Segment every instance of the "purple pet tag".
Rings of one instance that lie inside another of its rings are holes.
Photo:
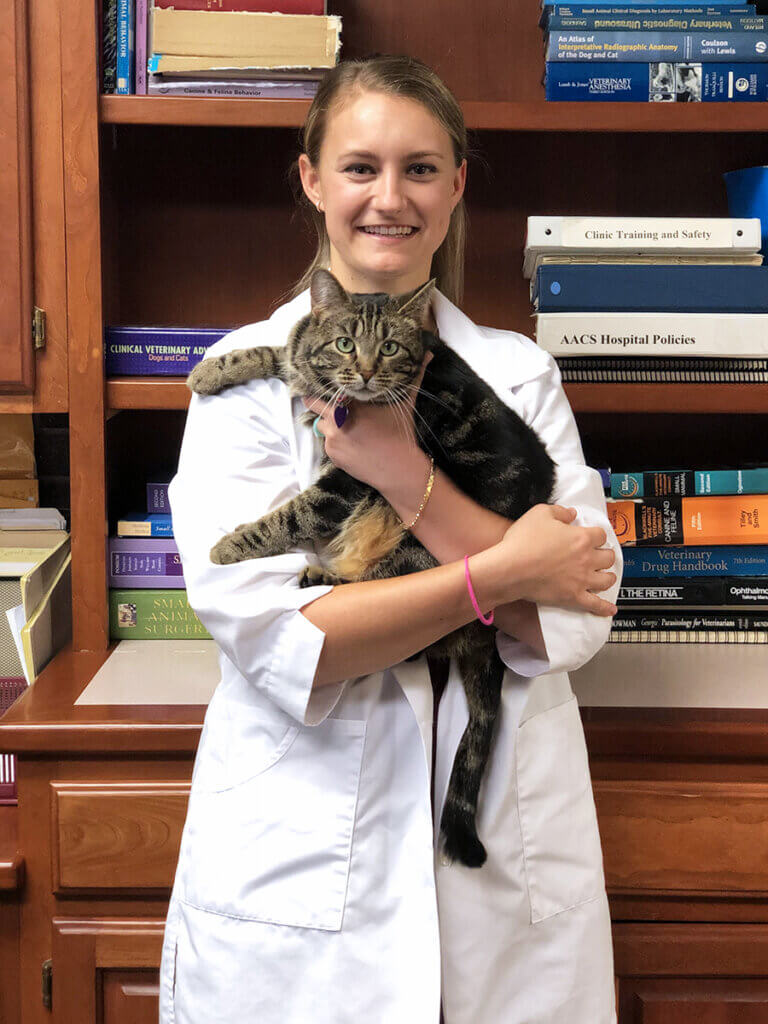
[[[342,428],[348,416],[349,412],[348,407],[341,405],[337,405],[334,410],[334,420],[337,427]]]

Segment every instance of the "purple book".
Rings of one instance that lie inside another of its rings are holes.
[[[109,540],[110,588],[123,588],[148,589],[154,588],[181,589],[185,587],[180,556],[175,541],[161,538],[125,538],[111,537]]]
[[[146,484],[147,510],[147,514],[171,514],[171,510],[168,495],[169,482],[150,482]]]
[[[187,375],[204,356],[208,348],[228,333],[229,329],[168,327],[113,327],[106,327],[105,342],[105,368],[107,376],[120,376]]]
[[[148,13],[149,0],[136,0],[135,27],[135,95],[147,95],[147,47]]]

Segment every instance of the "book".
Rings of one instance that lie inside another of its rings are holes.
[[[579,9],[584,10],[590,10],[607,8],[624,9],[643,9],[661,6],[675,9],[691,7],[691,0],[626,0],[626,4],[618,0],[590,0],[589,5],[581,5]],[[707,7],[712,9],[729,8],[742,8],[756,7],[753,3],[735,4],[733,0],[708,0]],[[547,7],[560,12],[567,10],[575,10],[576,8],[568,4],[564,4],[559,0],[541,0],[540,6],[543,12]]]
[[[110,589],[109,597],[110,638],[115,639],[210,639],[210,635],[190,607],[185,590],[151,589]]]
[[[241,56],[182,56],[152,53],[148,60],[148,73],[187,78],[197,77],[206,78],[240,79],[254,77],[261,79],[267,77],[272,78],[275,71],[284,69],[291,72],[327,70],[327,68],[315,69],[313,65],[293,63],[286,58],[285,62],[279,65],[264,64],[258,57]]]
[[[66,527],[66,521],[61,513],[57,509],[49,508],[22,508],[0,508],[0,530],[7,531],[63,531]]]
[[[69,552],[39,603],[21,629],[21,642],[27,676],[32,683],[55,654],[72,639],[72,609],[71,554]]]
[[[134,93],[135,27],[135,0],[117,0],[117,28],[116,93],[120,95],[128,95]]]
[[[151,514],[162,513],[170,515],[171,511],[168,494],[169,482],[148,482],[146,485],[147,513]]]
[[[741,644],[768,643],[768,613],[758,613],[734,615],[728,612],[686,612],[682,610],[638,613],[620,610],[613,620],[608,643],[716,643]]]
[[[580,30],[591,32],[599,31],[668,32],[768,32],[768,18],[753,13],[745,17],[742,9],[727,8],[728,13],[721,13],[714,10],[708,12],[704,9],[692,14],[685,8],[680,13],[665,11],[648,13],[637,12],[633,14],[617,13],[615,9],[609,9],[604,13],[577,15],[551,15],[546,26],[549,31]]]
[[[701,543],[717,545],[764,544],[768,541],[768,495],[712,496],[690,496],[669,495],[662,498],[651,498],[632,500],[611,500],[607,502],[608,517],[621,545],[676,545]]]
[[[538,268],[533,279],[533,303],[538,312],[697,312],[768,313],[768,267],[706,266],[695,267],[685,266],[662,267],[612,264],[607,266],[546,264]]]
[[[148,59],[149,79],[172,81],[183,79],[193,82],[212,80],[221,81],[225,84],[235,81],[239,83],[243,81],[254,82],[258,84],[263,82],[286,83],[292,85],[301,82],[320,84],[328,69],[292,68],[269,68],[255,67],[245,66],[234,69],[230,67],[211,67],[199,73],[195,72],[169,70],[166,61],[162,74],[152,74],[159,61],[159,55],[153,55]]]
[[[742,578],[733,576],[654,580],[631,579],[624,576],[616,599],[619,606],[664,607],[686,606],[690,608],[703,607],[763,607],[768,614],[768,577]]]
[[[535,258],[540,255],[580,254],[585,255],[608,254],[620,261],[629,253],[658,254],[757,254],[761,245],[761,227],[759,218],[734,218],[583,216],[554,216],[528,216],[525,244],[523,273],[527,279],[533,276]]]
[[[319,85],[318,81],[295,81],[229,80],[178,78],[161,75],[150,74],[147,89],[148,95],[201,96],[240,98],[294,99],[312,99],[316,93]]]
[[[569,357],[555,356],[564,383],[768,383],[768,359],[733,359],[713,357],[671,357],[667,358],[634,356],[600,357],[585,358],[581,356]]]
[[[541,348],[555,356],[577,354],[585,358],[594,355],[622,356],[627,355],[692,357],[696,356],[749,357],[768,357],[768,314],[692,313],[578,313],[545,313],[535,315],[537,342]]]
[[[105,333],[105,371],[108,376],[187,375],[204,356],[208,348],[229,332],[229,328],[146,327],[107,326]]]
[[[146,515],[139,514],[122,518],[117,523],[117,537],[150,537],[173,538],[173,526],[171,514],[162,513],[151,513]]]
[[[150,0],[135,0],[136,5],[135,28],[135,66],[134,70],[135,90],[135,95],[147,95],[147,63],[148,23],[148,11]]]
[[[671,494],[684,496],[705,495],[768,494],[768,468],[717,470],[660,470],[612,473],[610,485],[612,498],[624,498],[662,497]]]
[[[768,34],[761,32],[699,32],[693,33],[673,32],[592,32],[566,30],[549,32],[545,52],[546,62],[576,61],[581,62],[638,62],[646,64],[656,62],[684,63],[688,62],[757,63],[768,61]]]
[[[536,253],[531,260],[532,275],[530,285],[532,291],[536,272],[540,266],[548,265],[605,266],[617,265],[690,266],[760,266],[764,263],[760,252],[744,253],[699,254],[694,252],[673,254],[648,252],[614,253],[561,253]]]
[[[152,53],[166,57],[184,57],[196,59],[247,59],[251,66],[329,68],[337,64],[340,47],[341,19],[337,16],[295,15],[272,13],[194,11],[154,8],[152,12]]]
[[[688,546],[641,548],[627,547],[623,549],[623,579],[670,579],[710,577],[768,577],[768,545],[745,545],[741,546]]]
[[[768,66],[763,63],[729,63],[672,62],[644,63],[628,61],[547,61],[545,75],[545,97],[547,101],[674,102],[762,102],[768,99]]]
[[[114,94],[117,86],[117,0],[103,0],[101,18],[101,91],[105,94]]]
[[[326,0],[153,0],[154,7],[162,9],[170,8],[186,11],[252,12],[277,12],[283,14],[326,15]]]
[[[185,585],[180,555],[175,541],[170,538],[132,538],[110,537],[109,542],[109,586],[118,588],[155,589],[184,589]]]

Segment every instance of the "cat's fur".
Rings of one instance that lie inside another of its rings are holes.
[[[433,352],[416,399],[414,422],[419,445],[460,489],[482,505],[514,521],[533,505],[550,499],[555,467],[539,438],[452,349],[424,327],[435,281],[406,296],[347,294],[328,271],[317,270],[311,281],[312,312],[295,324],[285,346],[237,350],[199,363],[188,379],[190,388],[207,395],[258,378],[277,377],[287,383],[292,394],[398,403],[410,395],[427,349]],[[331,538],[328,551],[332,559],[329,568],[307,567],[299,581],[302,586],[391,577],[428,569],[439,564],[410,532],[404,531],[396,513],[378,492],[333,465],[324,452],[318,480],[290,501],[219,540],[210,553],[214,563],[227,563],[279,554],[321,538]],[[455,758],[441,822],[445,853],[469,866],[480,866],[487,856],[474,826],[477,802],[499,705],[504,666],[495,647],[495,631],[475,620],[428,647],[429,657],[456,658],[467,697],[470,719]],[[375,390],[361,390],[367,373]]]

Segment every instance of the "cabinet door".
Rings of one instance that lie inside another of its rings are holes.
[[[5,0],[0,5],[0,392],[31,392],[34,387],[34,357],[32,344],[32,275],[30,150],[29,143],[29,95],[27,17],[27,0]]]
[[[159,1010],[159,968],[165,920],[101,919],[56,919],[53,923],[52,959],[53,963],[52,1024],[97,1024],[156,1024]]]

